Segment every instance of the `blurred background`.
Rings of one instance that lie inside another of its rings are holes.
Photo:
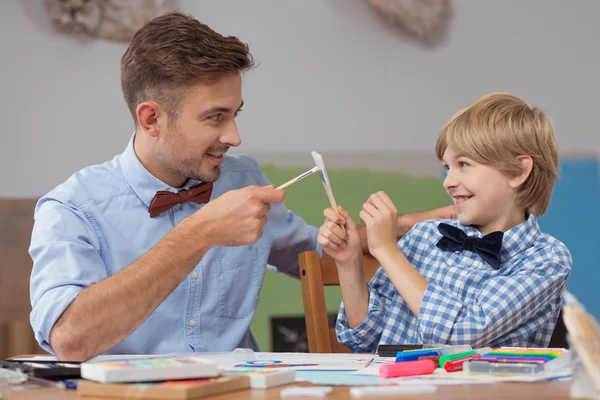
[[[323,153],[338,202],[356,215],[369,194],[380,189],[388,192],[401,212],[419,211],[451,203],[441,186],[442,171],[434,153],[434,143],[444,122],[454,113],[488,92],[500,91],[513,93],[542,108],[553,119],[561,154],[561,178],[554,191],[549,213],[540,219],[541,228],[567,244],[575,261],[568,287],[596,317],[600,317],[600,298],[595,291],[600,278],[597,262],[600,186],[597,158],[600,142],[597,114],[600,103],[599,0],[425,0],[396,10],[385,9],[385,0],[179,0],[172,3],[177,10],[191,14],[222,34],[239,36],[249,47],[259,65],[244,76],[244,109],[238,120],[244,144],[233,152],[255,155],[274,184],[279,184],[312,166],[311,149]],[[0,357],[34,348],[28,325],[29,304],[28,285],[32,262],[27,253],[35,200],[81,168],[106,161],[124,150],[134,128],[120,91],[119,68],[126,41],[58,32],[47,7],[53,1],[31,0],[4,0],[0,2],[0,115],[3,121],[0,148],[0,318],[1,334]],[[303,335],[303,308],[299,281],[268,271],[252,328],[262,350],[306,351]],[[287,190],[287,206],[316,226],[320,225],[327,198],[317,177],[311,177]],[[330,312],[338,311],[340,293],[334,289],[327,292]]]

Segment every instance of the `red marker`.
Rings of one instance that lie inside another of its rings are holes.
[[[415,361],[408,361],[396,363],[394,364],[384,365],[379,368],[379,375],[383,378],[391,378],[404,376],[408,376],[430,374],[436,369],[436,364],[431,360],[417,360]]]
[[[453,372],[462,371],[464,362],[471,360],[477,359],[481,356],[480,354],[476,354],[471,356],[452,361],[447,361],[444,365],[444,369],[448,372]]]

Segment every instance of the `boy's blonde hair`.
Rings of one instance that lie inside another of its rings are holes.
[[[528,155],[533,159],[533,167],[528,178],[517,190],[515,199],[518,206],[535,215],[542,215],[547,210],[554,184],[558,177],[559,158],[554,130],[550,122],[541,110],[528,104],[518,97],[505,93],[493,93],[482,97],[472,104],[456,113],[444,126],[436,144],[436,152],[438,159],[442,160],[447,147],[480,163],[495,167],[509,177],[519,176],[522,168],[517,156]]]

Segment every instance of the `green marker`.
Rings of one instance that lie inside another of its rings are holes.
[[[467,357],[473,355],[478,354],[478,352],[474,350],[470,350],[472,351],[463,352],[455,354],[444,355],[440,357],[439,364],[440,367],[444,367],[444,365],[447,361],[451,361]]]

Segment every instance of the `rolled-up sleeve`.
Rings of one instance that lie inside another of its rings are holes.
[[[348,324],[344,305],[342,304],[339,311],[336,324],[337,341],[351,348],[355,352],[375,352],[381,338],[389,313],[391,300],[394,294],[395,289],[386,275],[381,266],[368,285],[369,293],[369,298],[368,313],[366,319],[359,325],[351,329]]]
[[[33,267],[30,283],[30,297],[32,308],[30,320],[36,339],[43,349],[52,352],[49,341],[51,329],[65,310],[83,289],[107,277],[106,267],[100,255],[101,245],[93,226],[80,208],[66,204],[51,198],[42,198],[36,206],[35,219],[29,251],[33,261]]]

